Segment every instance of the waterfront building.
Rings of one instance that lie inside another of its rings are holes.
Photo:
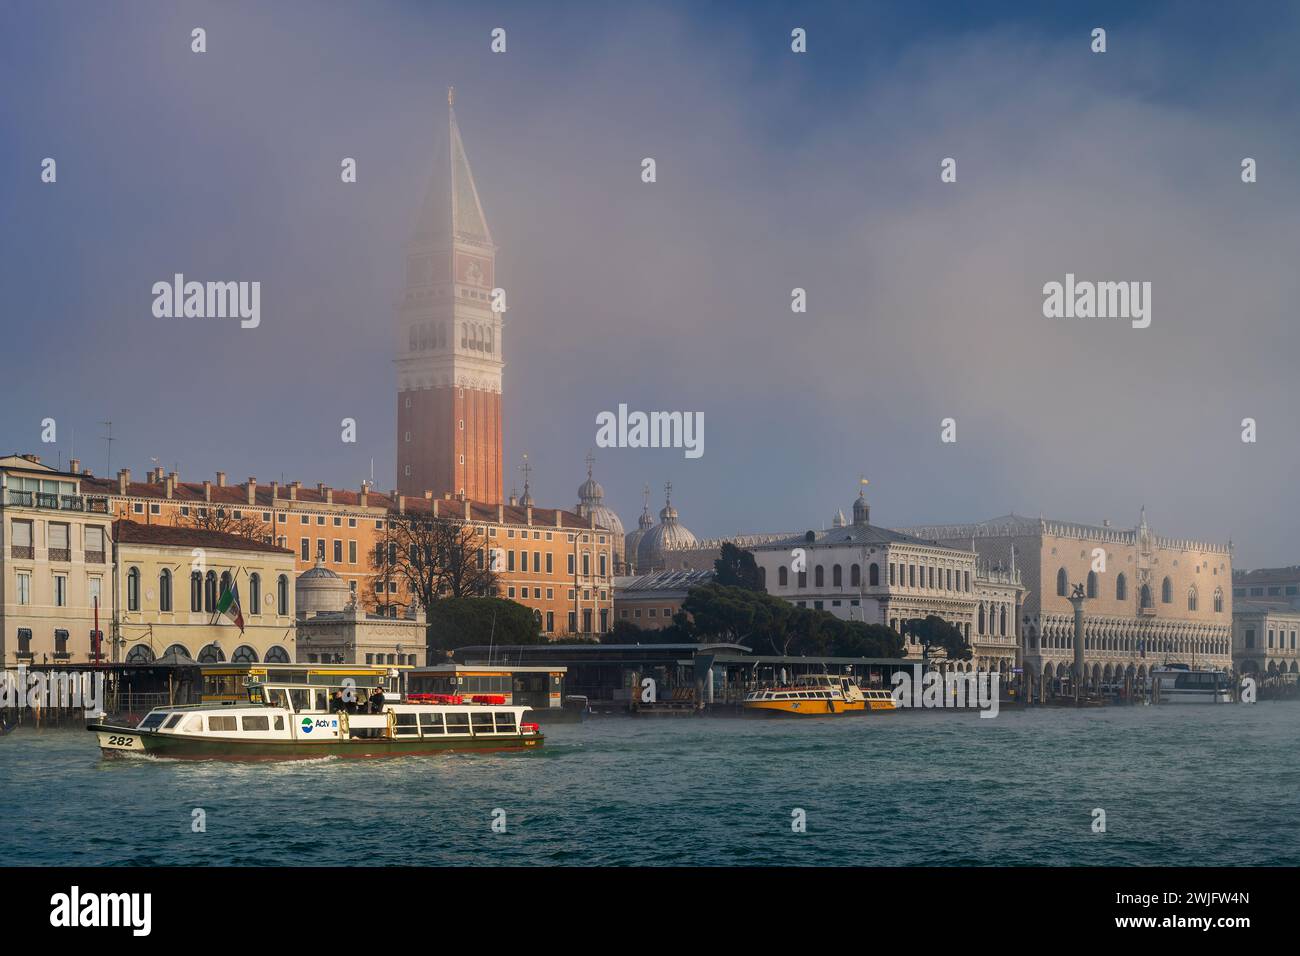
[[[369,610],[400,617],[412,599],[399,582],[390,580],[380,594],[370,559],[385,534],[385,522],[421,514],[470,524],[483,541],[484,555],[494,549],[500,550],[499,595],[529,607],[541,622],[543,633],[553,638],[602,632],[612,625],[614,558],[616,546],[610,532],[572,511],[532,507],[531,496],[494,505],[426,493],[416,498],[394,491],[383,494],[364,484],[359,490],[336,489],[321,483],[309,487],[300,482],[263,484],[253,477],[241,484],[229,485],[225,472],[217,472],[214,482],[186,483],[156,467],[141,481],[133,481],[130,469],[121,469],[112,481],[85,474],[79,479],[86,493],[107,499],[110,515],[149,524],[206,525],[239,532],[293,551],[297,573],[314,568],[317,556],[324,553],[324,565],[358,591],[358,603]]]
[[[503,359],[503,312],[495,267],[496,251],[462,141],[449,90],[446,138],[440,137],[433,170],[406,253],[405,283],[397,314],[397,481],[399,493],[417,496],[429,489],[437,499],[449,495],[493,505],[503,501],[502,385]]]
[[[614,581],[614,610],[616,620],[626,622],[647,630],[660,630],[672,623],[673,616],[680,610],[689,590],[712,582],[716,571],[711,567],[707,570],[664,570],[647,574],[616,577]]]
[[[1069,597],[1075,583],[1084,585],[1084,680],[1090,689],[1131,678],[1142,685],[1155,665],[1177,662],[1229,669],[1232,665],[1231,545],[1158,535],[1148,526],[1144,508],[1137,525],[1131,528],[1027,518],[1013,514],[981,522],[909,527],[896,530],[976,551],[981,559],[1009,567],[1014,563],[1027,590],[1020,616],[1025,673],[1049,686],[1069,676],[1073,661],[1074,619]]]
[[[117,612],[111,637],[117,638],[111,659],[144,665],[172,651],[202,663],[292,662],[294,658],[294,555],[290,550],[230,533],[160,524],[144,524],[120,519],[113,524],[113,588]],[[238,596],[244,622],[243,631],[217,609],[222,596],[233,589]]]
[[[1234,599],[1254,602],[1283,603],[1300,608],[1300,566],[1247,570],[1233,570],[1232,589]]]
[[[905,635],[908,620],[937,616],[958,628],[973,647],[973,660],[955,665],[960,668],[1008,672],[1018,664],[1018,616],[1025,589],[1016,567],[984,560],[970,547],[884,528],[871,523],[869,506],[862,491],[853,505],[852,522],[752,547],[766,591],[797,605],[826,611],[842,619],[885,625]],[[920,658],[924,651],[914,636],[906,633],[908,658]]]
[[[111,515],[106,497],[85,489],[75,464],[68,472],[53,468],[34,455],[0,456],[0,657],[5,665],[84,662],[91,660],[96,603],[99,609],[99,630],[106,633],[114,609],[111,573]],[[107,641],[99,643],[102,659],[108,659]]]
[[[357,594],[342,577],[332,571],[318,558],[316,565],[298,576],[295,589],[297,601],[296,613],[297,661],[301,663],[323,663],[414,666],[426,664],[426,616],[423,610],[412,607],[399,617],[369,613],[359,605]]]
[[[1296,640],[1300,630],[1300,609],[1285,601],[1273,602],[1236,600],[1233,607],[1233,630],[1232,653],[1234,669],[1239,673],[1259,678],[1295,682],[1300,674],[1300,646]]]

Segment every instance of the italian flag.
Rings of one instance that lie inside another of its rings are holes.
[[[230,618],[239,628],[242,636],[244,632],[244,621],[236,584],[232,582],[231,589],[223,593],[220,597],[216,607],[217,612]]]

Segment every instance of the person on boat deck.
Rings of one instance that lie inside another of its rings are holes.
[[[330,702],[330,712],[334,713],[341,712],[346,712],[348,708],[340,690],[335,690]]]
[[[385,697],[382,687],[376,686],[369,697],[367,709],[370,714],[379,714],[383,712],[383,708]]]

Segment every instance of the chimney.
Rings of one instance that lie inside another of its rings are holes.
[[[290,501],[297,501],[298,497],[298,491],[301,486],[301,482],[297,481],[292,481],[289,486],[290,490]]]
[[[174,494],[175,475],[168,475],[164,481],[165,495],[167,499],[171,499]]]
[[[170,473],[170,477],[174,485],[178,484],[178,472],[174,471]]]
[[[322,482],[317,483],[318,494],[322,497],[324,497],[326,489],[326,485]]]
[[[439,518],[439,510],[440,500],[435,498],[432,501],[432,513],[434,518]]]
[[[69,461],[69,471],[75,474],[80,472],[80,460],[72,457]]]
[[[471,502],[466,498],[464,501],[464,518],[466,521],[470,521],[472,517],[472,509]]]
[[[119,494],[125,495],[131,480],[131,474],[129,469],[120,469],[118,475],[118,482]]]
[[[359,503],[360,507],[364,508],[368,506],[368,488],[363,482],[359,495]]]
[[[250,506],[256,504],[257,482],[256,477],[250,476],[247,481],[247,502]]]
[[[426,500],[433,500],[433,490],[427,490],[423,493]]]
[[[396,501],[397,499],[398,511],[400,515],[405,513],[405,495],[398,495]]]
[[[562,511],[558,507],[555,511],[555,528],[562,528]],[[593,526],[594,528],[594,521]]]
[[[211,493],[212,483],[208,480],[203,480],[204,496],[204,500],[210,502],[211,500]]]
[[[333,489],[328,486],[324,488],[324,494],[326,503],[331,504],[333,503]]]
[[[497,520],[498,524],[504,524],[504,505],[498,502],[497,509]]]
[[[533,523],[533,509],[531,505],[526,507],[526,522],[530,527]]]
[[[279,494],[279,483],[275,481],[270,482],[272,501],[278,500]]]
[[[518,505],[518,496],[514,494],[509,496],[509,504],[513,507]]]
[[[226,474],[223,470],[216,473],[216,481],[217,487],[225,487],[226,483]]]

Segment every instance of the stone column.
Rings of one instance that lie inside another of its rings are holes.
[[[1079,700],[1084,668],[1084,649],[1083,606],[1085,599],[1083,585],[1076,585],[1074,593],[1069,599],[1074,609],[1074,639],[1072,671],[1074,699],[1077,706]]]

